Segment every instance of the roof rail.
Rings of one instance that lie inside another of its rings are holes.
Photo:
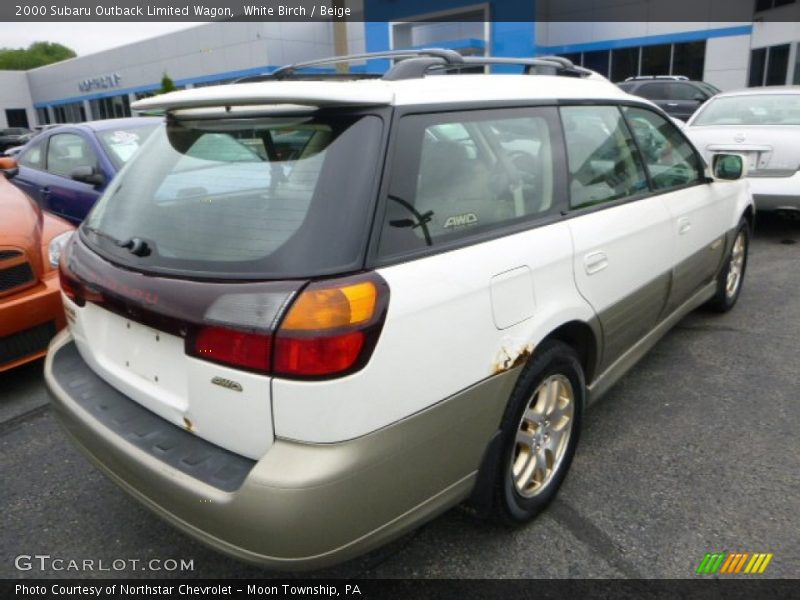
[[[279,68],[271,73],[243,78],[236,82],[248,82],[289,78],[310,79],[320,78],[320,74],[297,74],[298,70],[326,65],[344,63],[360,60],[378,59],[385,58],[399,60],[381,78],[392,81],[422,78],[430,71],[450,71],[477,66],[496,65],[515,65],[522,66],[526,74],[540,73],[540,69],[556,74],[577,77],[584,77],[594,74],[591,70],[576,65],[566,58],[555,56],[547,56],[535,58],[520,58],[464,56],[453,50],[440,48],[414,50],[401,50],[345,55],[292,64]],[[324,74],[324,78],[355,79],[380,77],[376,74],[348,73]]]
[[[317,73],[291,73],[292,80],[299,80],[303,81],[312,80],[319,80],[322,76],[327,80],[340,80],[345,81],[367,79],[377,79],[383,76],[377,73],[341,73],[337,72],[335,73],[327,73],[323,74]],[[252,83],[275,80],[276,78],[272,73],[262,73],[255,75],[250,75],[239,78],[232,81],[229,83]],[[289,76],[282,76],[276,79],[281,79]]]
[[[515,58],[493,57],[469,57],[464,61],[474,64],[484,64],[489,65],[496,64],[519,65],[524,67],[523,71],[527,74],[534,74],[538,73],[537,69],[542,68],[552,70],[557,74],[579,77],[585,77],[594,74],[594,71],[576,65],[571,61],[563,57],[555,56],[543,56],[535,58]]]
[[[691,80],[687,76],[679,75],[641,75],[639,76],[634,76],[628,77],[623,81],[657,80],[687,81]]]
[[[466,56],[461,63],[431,63],[429,59],[412,59],[400,62],[384,75],[383,80],[393,80],[410,79],[423,77],[429,70],[450,71],[477,66],[498,65],[513,65],[522,66],[525,74],[539,74],[543,71],[548,74],[553,74],[577,77],[587,77],[595,73],[591,70],[576,66],[566,58],[552,56],[533,58],[517,58]]]
[[[291,64],[278,68],[270,74],[273,79],[281,79],[293,75],[297,70],[324,65],[351,62],[359,60],[378,59],[382,58],[401,59],[419,58],[436,59],[435,64],[450,64],[463,62],[463,57],[457,52],[453,50],[440,48],[412,50],[400,50],[344,55]]]

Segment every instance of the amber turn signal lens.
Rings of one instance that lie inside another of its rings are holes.
[[[377,291],[373,282],[368,281],[334,288],[308,289],[302,292],[292,306],[281,326],[281,330],[302,331],[316,331],[346,327],[362,324],[372,319],[375,313],[377,298]]]

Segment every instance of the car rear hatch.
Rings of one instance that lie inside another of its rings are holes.
[[[800,150],[798,150],[797,137],[800,132],[800,94],[766,92],[757,94],[747,94],[717,97],[708,102],[692,122],[686,132],[708,161],[716,153],[737,153],[746,156],[749,177],[788,177],[794,175],[800,167]]]
[[[108,189],[64,253],[61,270],[71,330],[82,358],[107,382],[144,407],[212,443],[249,458],[260,459],[272,444],[271,396],[271,337],[290,303],[312,279],[362,270],[377,185],[384,126],[380,115],[360,109],[294,110],[235,118],[213,111],[184,118],[171,115],[166,125],[156,131]]]
[[[745,156],[748,169],[748,177],[789,177],[796,173],[800,164],[800,154],[796,140],[800,127],[707,127],[699,127],[690,129],[692,139],[709,162],[711,155],[719,153],[737,153]]]

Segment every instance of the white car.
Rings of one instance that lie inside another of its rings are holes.
[[[81,449],[122,488],[180,529],[222,551],[270,567],[291,570],[320,567],[363,553],[463,501],[512,524],[528,522],[555,496],[576,450],[583,413],[685,314],[704,304],[724,312],[737,303],[744,275],[753,209],[738,155],[719,156],[712,172],[673,122],[649,102],[626,94],[604,79],[562,61],[519,59],[520,66],[552,74],[430,76],[433,72],[492,63],[490,58],[463,59],[451,50],[409,52],[380,79],[293,79],[294,67],[280,71],[271,80],[182,91],[138,102],[136,110],[165,110],[167,118],[108,189],[62,254],[61,277],[69,330],[52,343],[46,363],[47,384],[66,430]],[[248,152],[212,152],[223,137],[249,148]]]
[[[717,153],[736,153],[745,157],[748,178],[757,209],[761,211],[776,211],[800,216],[800,144],[797,139],[800,134],[800,86],[754,88],[720,94],[706,102],[688,122],[685,132],[707,159]]]

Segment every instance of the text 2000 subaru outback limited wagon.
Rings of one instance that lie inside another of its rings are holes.
[[[710,170],[665,113],[594,74],[557,59],[516,61],[532,74],[431,76],[436,72],[489,63],[492,59],[464,59],[449,50],[408,53],[380,79],[311,81],[288,67],[263,81],[177,92],[139,102],[136,109],[165,109],[166,120],[108,189],[61,256],[61,277],[69,328],[51,344],[45,374],[62,422],[77,445],[122,488],[185,532],[237,557],[288,570],[324,566],[362,553],[467,499],[479,510],[519,524],[532,518],[553,498],[573,458],[584,411],[680,318],[703,303],[724,311],[736,303],[744,274],[753,206],[742,176],[743,162],[737,155],[717,155]]]

